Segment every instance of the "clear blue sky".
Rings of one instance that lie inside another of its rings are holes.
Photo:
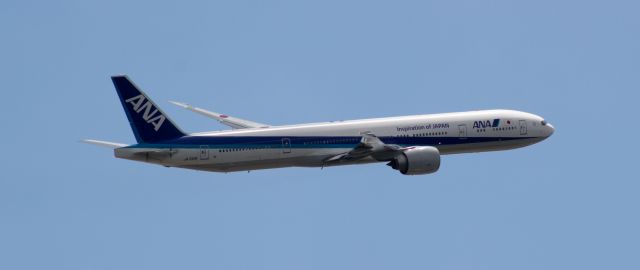
[[[0,74],[3,120],[0,189],[0,269],[509,269],[640,269],[640,185],[638,175],[638,106],[640,83],[640,3],[633,1],[179,1],[173,4],[157,1],[8,1],[0,9]],[[80,139],[91,138],[133,143],[134,139],[108,76],[123,73],[130,75],[183,129],[193,132],[225,128],[215,122],[165,102],[176,99],[260,122],[279,124],[497,108],[519,109],[544,116],[558,129],[551,139],[524,149],[492,153],[445,156],[439,173],[407,178],[381,164],[323,169],[296,168],[229,174],[216,174],[168,168],[115,159],[109,150],[78,143]]]

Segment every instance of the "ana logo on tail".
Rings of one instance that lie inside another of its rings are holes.
[[[153,105],[144,95],[141,94],[139,95],[128,99],[124,102],[131,104],[135,112],[139,114],[144,110],[142,117],[146,122],[153,125],[155,131],[158,131],[166,119],[166,117],[156,109]]]

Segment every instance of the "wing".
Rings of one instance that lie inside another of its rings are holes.
[[[394,144],[386,144],[373,134],[369,133],[362,134],[362,139],[358,145],[348,152],[331,157],[325,160],[325,163],[331,163],[345,161],[351,161],[361,159],[370,156],[379,161],[387,161],[392,159],[403,151],[410,148],[404,148]]]
[[[255,122],[238,118],[215,112],[210,111],[200,108],[191,106],[191,105],[179,102],[173,101],[169,101],[173,104],[189,110],[216,120],[223,124],[228,126],[234,129],[255,128],[264,128],[269,127],[269,125]]]

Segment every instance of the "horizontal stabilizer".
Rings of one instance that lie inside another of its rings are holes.
[[[127,144],[118,143],[105,141],[96,140],[88,139],[84,139],[86,140],[82,140],[81,142],[95,145],[103,147],[111,148],[112,149],[119,148],[127,146]]]
[[[206,110],[201,108],[195,107],[185,103],[173,101],[168,101],[173,104],[181,107],[216,120],[223,124],[228,126],[234,129],[255,128],[265,128],[269,126],[269,125],[238,118],[219,113]]]

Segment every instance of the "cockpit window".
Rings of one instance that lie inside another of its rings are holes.
[[[542,120],[541,123],[544,127],[545,126],[547,125],[547,122],[544,120]]]

